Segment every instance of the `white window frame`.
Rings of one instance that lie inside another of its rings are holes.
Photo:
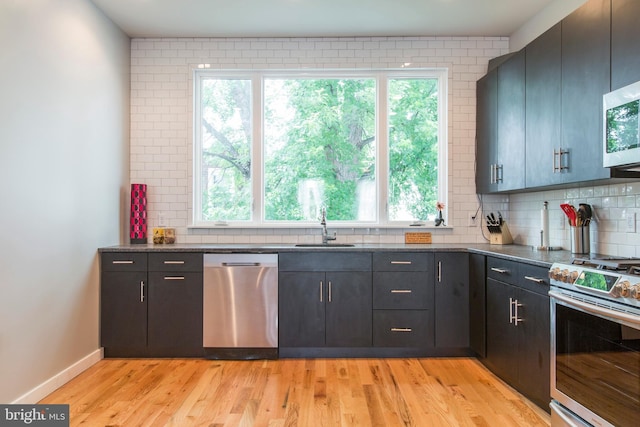
[[[448,182],[448,70],[444,68],[427,69],[343,70],[262,70],[258,71],[195,69],[193,79],[194,85],[193,112],[193,145],[192,228],[216,228],[220,227],[233,228],[305,228],[318,225],[316,221],[281,221],[265,220],[264,209],[263,130],[264,123],[263,110],[264,100],[263,81],[270,78],[375,78],[377,83],[376,106],[376,162],[377,212],[375,221],[331,221],[331,227],[362,228],[378,227],[389,228],[415,226],[434,227],[434,221],[419,222],[403,221],[392,221],[388,219],[388,198],[389,178],[387,81],[391,79],[434,78],[438,80],[438,115],[440,123],[438,130],[438,199],[447,206]],[[210,77],[219,78],[248,79],[252,81],[252,142],[251,175],[253,196],[251,220],[223,222],[213,221],[203,221],[201,217],[202,207],[200,198],[201,190],[201,164],[202,142],[200,89],[202,80]]]

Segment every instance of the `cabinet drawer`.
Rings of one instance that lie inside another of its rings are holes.
[[[518,262],[491,257],[487,257],[487,277],[507,283],[512,284],[516,284],[518,280],[519,268],[519,264]]]
[[[119,252],[117,253],[105,253],[101,254],[101,267],[102,271],[147,271],[147,253]]]
[[[374,310],[373,317],[373,344],[377,347],[429,347],[433,341],[433,331],[430,327],[429,316],[430,312],[427,310]]]
[[[318,252],[298,252],[294,253],[283,253],[279,254],[279,271],[371,271],[371,253],[361,252],[334,252],[330,253]]]
[[[373,276],[373,309],[427,309],[429,301],[428,284],[427,272],[376,272]]]
[[[375,252],[373,255],[373,271],[432,271],[433,267],[433,254],[412,252]]]
[[[521,264],[519,267],[519,280],[518,285],[523,288],[542,295],[548,295],[549,287],[548,268],[526,264]]]
[[[189,271],[196,272],[203,271],[203,253],[171,252],[160,252],[158,253],[149,253],[149,271],[155,271],[178,272]]]

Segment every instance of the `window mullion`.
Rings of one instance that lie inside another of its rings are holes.
[[[263,78],[260,74],[254,74],[252,78],[252,137],[253,135],[251,160],[252,164],[252,208],[253,222],[259,224],[264,223],[264,208],[264,185],[263,156]]]
[[[377,77],[377,110],[376,114],[377,118],[377,154],[376,158],[377,160],[376,164],[378,189],[378,210],[377,215],[379,223],[388,223],[388,199],[389,167],[388,144],[388,105],[387,101],[388,91],[387,76],[383,73],[379,73]]]

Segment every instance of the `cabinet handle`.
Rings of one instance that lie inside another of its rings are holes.
[[[116,260],[112,261],[112,264],[134,264],[134,261],[132,260]]]
[[[330,281],[328,281],[328,301],[329,303],[332,302],[332,282]]]
[[[495,184],[503,182],[503,166],[501,163],[500,165],[496,165],[495,178]]]
[[[412,290],[406,289],[393,289],[389,292],[394,293],[412,293]]]
[[[524,321],[518,317],[518,307],[522,306],[523,305],[519,303],[517,299],[512,299],[511,297],[509,298],[510,304],[510,324],[514,324],[517,327],[518,323]]]
[[[494,184],[495,182],[495,164],[491,164],[490,167],[490,184]]]
[[[164,280],[185,280],[185,277],[183,276],[166,276],[165,275]]]
[[[560,173],[564,170],[568,170],[570,166],[565,166],[565,164],[568,164],[568,160],[563,163],[563,157],[566,155],[568,159],[569,151],[564,149],[560,148],[557,150],[554,149],[553,166],[553,173]]]
[[[163,263],[166,265],[181,265],[185,264],[185,261],[179,260],[174,261],[170,260],[165,260]]]
[[[438,261],[437,268],[437,280],[440,284],[442,281],[442,265],[441,261]]]
[[[393,332],[412,332],[412,328],[391,328],[390,331]]]
[[[143,303],[144,303],[144,281],[140,281],[140,302]]]
[[[525,279],[531,281],[532,281],[539,284],[543,284],[545,283],[544,279],[542,279],[530,276],[524,276]]]
[[[510,271],[506,269],[497,268],[493,267],[492,266],[491,271],[497,272],[501,274],[506,274]]]
[[[323,281],[320,281],[319,285],[321,286],[319,286],[320,292],[320,296],[319,301],[322,302],[323,302]]]
[[[392,261],[389,263],[393,264],[400,265],[410,265],[413,263],[410,261]]]

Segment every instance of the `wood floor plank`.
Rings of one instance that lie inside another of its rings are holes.
[[[497,378],[474,358],[430,358],[426,359],[292,359],[249,361],[222,361],[191,359],[107,359],[101,361],[41,401],[46,404],[65,403],[70,405],[70,425],[124,427],[150,426],[263,427],[347,427],[490,426],[549,426],[549,417]]]

